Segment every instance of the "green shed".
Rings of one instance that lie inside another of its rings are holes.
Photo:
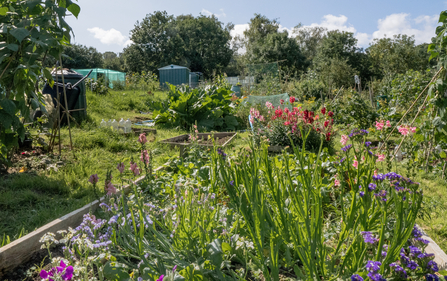
[[[118,71],[107,69],[96,68],[92,69],[71,69],[85,76],[86,75],[92,70],[92,72],[89,77],[97,82],[98,78],[102,77],[107,81],[109,81],[109,87],[113,89],[113,81],[119,81],[125,84],[126,80],[126,73]]]
[[[159,71],[159,75],[160,87],[165,88],[167,87],[166,83],[167,83],[178,86],[183,84],[188,85],[189,85],[189,78],[190,70],[186,67],[175,65],[169,65],[158,69]]]

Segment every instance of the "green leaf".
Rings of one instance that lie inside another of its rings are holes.
[[[10,31],[10,34],[16,38],[19,42],[22,42],[24,38],[25,38],[30,34],[28,30],[24,28],[15,28]]]
[[[11,100],[7,99],[2,99],[4,100],[0,100],[0,108],[3,108],[4,111],[11,116],[15,116],[16,107],[15,103]]]
[[[228,253],[231,252],[231,248],[232,249],[230,245],[228,243],[224,242],[222,242],[222,249],[224,253]]]
[[[0,14],[1,16],[5,16],[9,10],[8,11],[8,7],[1,7],[0,10]]]
[[[226,115],[228,116],[225,116],[225,123],[227,127],[233,130],[237,129],[236,128],[239,124],[236,118],[236,117],[230,115]]]
[[[122,281],[132,280],[130,276],[122,265],[116,262],[109,262],[105,265],[104,270],[104,277],[108,279],[113,281],[117,280]]]
[[[447,11],[442,11],[440,15],[439,20],[438,22],[440,23],[445,21],[447,18]]]
[[[72,5],[69,5],[67,9],[68,9],[77,19],[80,12],[80,6],[74,3],[70,4]]]
[[[429,58],[429,61],[432,61],[430,60],[438,56],[440,54],[437,52],[432,52]]]
[[[19,45],[15,44],[9,44],[8,43],[7,48],[13,51],[17,52],[19,48]]]
[[[48,81],[50,86],[53,87],[54,83],[53,77],[52,76],[49,70],[45,68],[44,67],[43,72],[45,77]]]

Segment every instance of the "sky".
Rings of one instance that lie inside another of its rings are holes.
[[[231,35],[240,34],[248,27],[248,23],[255,13],[263,15],[270,19],[278,19],[282,29],[290,31],[299,24],[303,26],[322,26],[332,30],[340,30],[353,32],[358,41],[358,47],[367,48],[374,38],[392,37],[397,34],[415,35],[416,44],[427,42],[434,36],[440,12],[447,9],[447,0],[428,1],[420,0],[356,0],[296,0],[292,1],[278,0],[237,1],[233,0],[220,1],[210,0],[166,0],[162,1],[144,0],[127,0],[123,1],[97,0],[78,0],[81,10],[78,19],[71,15],[65,19],[74,31],[73,43],[94,47],[101,53],[108,51],[119,53],[128,45],[132,43],[129,38],[130,34],[136,23],[155,11],[165,11],[171,15],[191,14],[194,16],[215,14],[223,24],[231,23],[235,25]]]

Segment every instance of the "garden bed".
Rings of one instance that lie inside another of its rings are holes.
[[[237,133],[233,132],[223,132],[219,133],[201,133],[197,134],[198,139],[196,143],[200,146],[209,147],[213,147],[213,142],[219,147],[224,147],[233,140]],[[182,157],[184,152],[184,148],[192,144],[191,138],[190,140],[190,135],[186,134],[171,138],[160,141],[160,143],[168,144],[172,147],[176,146],[180,147],[180,156]]]

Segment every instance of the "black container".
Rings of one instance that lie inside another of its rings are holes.
[[[87,109],[86,95],[85,82],[83,81],[76,86],[72,87],[76,83],[83,78],[83,75],[71,70],[63,69],[65,86],[67,100],[68,110],[74,110],[69,114],[79,123],[87,117],[86,109]],[[65,108],[66,107],[64,95],[64,87],[62,83],[61,71],[58,71],[57,81],[55,72],[52,73],[55,83],[52,88],[48,83],[43,87],[42,93],[51,95],[55,109],[57,106],[57,91],[59,91],[60,101],[61,105]],[[67,116],[65,115],[61,120],[61,125],[67,124]],[[60,107],[60,116],[64,115],[64,110]]]

